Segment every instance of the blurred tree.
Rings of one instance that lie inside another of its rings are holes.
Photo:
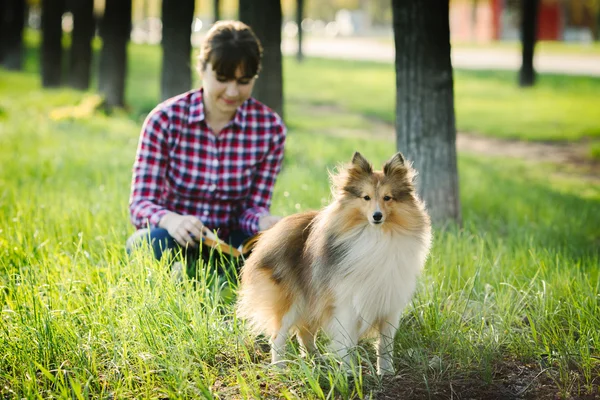
[[[42,83],[43,87],[55,87],[60,86],[61,82],[62,66],[62,56],[63,52],[62,45],[62,16],[65,10],[65,0],[42,0],[41,23],[42,38],[41,45],[41,67]]]
[[[519,85],[522,87],[529,87],[534,85],[535,81],[535,71],[533,63],[534,57],[534,50],[536,42],[537,23],[539,6],[539,0],[521,0],[521,33],[522,55],[522,63],[519,75]]]
[[[372,17],[371,19],[372,14],[370,10],[372,2],[368,0],[360,0],[360,10],[362,14],[359,24],[358,28],[359,32],[363,33],[367,32],[371,29],[372,25]]]
[[[369,10],[371,14],[371,22],[373,26],[386,26],[392,23],[392,17],[391,2],[383,0],[376,0],[370,3]]]
[[[100,59],[99,82],[99,90],[104,95],[106,108],[110,109],[114,107],[124,107],[125,82],[127,66],[127,44],[130,38],[132,11],[132,4],[131,0],[106,0],[104,12],[100,25],[100,33],[103,44]]]
[[[461,223],[461,216],[456,155],[456,132],[454,108],[453,75],[450,54],[449,2],[434,0],[392,0],[393,23],[396,55],[395,61],[396,73],[396,127],[397,147],[414,165],[419,174],[417,187],[421,197],[425,202],[433,221],[439,224],[451,221]]]
[[[162,5],[162,47],[163,53],[162,62],[161,85],[161,98],[164,100],[187,91],[191,89],[192,81],[191,76],[190,59],[192,47],[191,44],[191,30],[194,14],[195,0],[163,0]]]
[[[19,70],[22,68],[22,57],[23,47],[22,43],[24,23],[27,9],[25,0],[4,0],[0,2],[0,61],[3,67],[8,69]]]
[[[77,89],[88,90],[90,83],[90,74],[92,55],[91,41],[95,32],[95,21],[93,13],[94,4],[94,0],[69,0],[69,6],[73,15],[73,21],[72,42],[70,52],[70,64],[69,85]]]
[[[264,50],[262,65],[262,70],[253,91],[253,96],[274,110],[283,118],[283,93],[282,70],[281,37],[282,15],[280,0],[239,0],[239,19],[251,27],[261,42]]]
[[[216,22],[220,20],[220,0],[213,0],[213,22]]]
[[[296,10],[296,22],[298,29],[298,41],[297,58],[296,56],[298,62],[302,62],[304,57],[303,55],[302,42],[303,36],[302,23],[304,12],[304,0],[296,0],[297,5]]]

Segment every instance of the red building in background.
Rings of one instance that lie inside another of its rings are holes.
[[[482,42],[496,40],[519,40],[520,0],[450,0],[450,19],[452,40]],[[592,41],[598,38],[598,10],[591,7],[596,3],[586,0],[540,0],[538,23],[538,40],[559,41]]]

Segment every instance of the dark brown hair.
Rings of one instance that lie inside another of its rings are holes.
[[[198,67],[201,73],[210,64],[218,76],[222,76],[229,79],[235,79],[235,72],[238,67],[242,67],[243,77],[254,77],[260,72],[263,50],[259,40],[249,26],[239,21],[219,21],[212,26],[204,39],[200,52]]]

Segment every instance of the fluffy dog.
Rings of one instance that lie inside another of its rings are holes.
[[[399,152],[383,165],[383,171],[374,171],[370,163],[357,151],[350,163],[331,175],[333,202],[322,210],[300,213],[286,217],[262,234],[241,272],[241,283],[237,308],[239,316],[247,320],[255,331],[270,336],[272,363],[282,362],[288,333],[295,333],[303,349],[315,351],[315,334],[322,329],[330,339],[330,350],[347,363],[349,355],[348,350],[357,345],[359,339],[368,335],[377,335],[377,369],[380,374],[393,372],[392,354],[394,337],[404,308],[411,298],[416,286],[417,279],[428,255],[431,239],[430,219],[423,204],[415,192],[414,182],[415,172]]]

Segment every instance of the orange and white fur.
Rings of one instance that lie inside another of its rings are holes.
[[[282,362],[289,332],[295,333],[302,347],[310,352],[315,351],[315,335],[321,328],[331,340],[329,349],[347,363],[350,348],[356,346],[360,338],[374,334],[379,335],[376,347],[378,374],[393,373],[392,353],[394,337],[404,308],[411,299],[420,272],[428,255],[431,239],[430,219],[416,193],[413,181],[415,172],[399,152],[386,162],[382,171],[374,171],[369,162],[359,153],[355,153],[350,164],[331,175],[333,202],[321,211],[306,212],[288,216],[263,233],[242,269],[237,315],[247,320],[255,330],[270,336],[272,364]]]

